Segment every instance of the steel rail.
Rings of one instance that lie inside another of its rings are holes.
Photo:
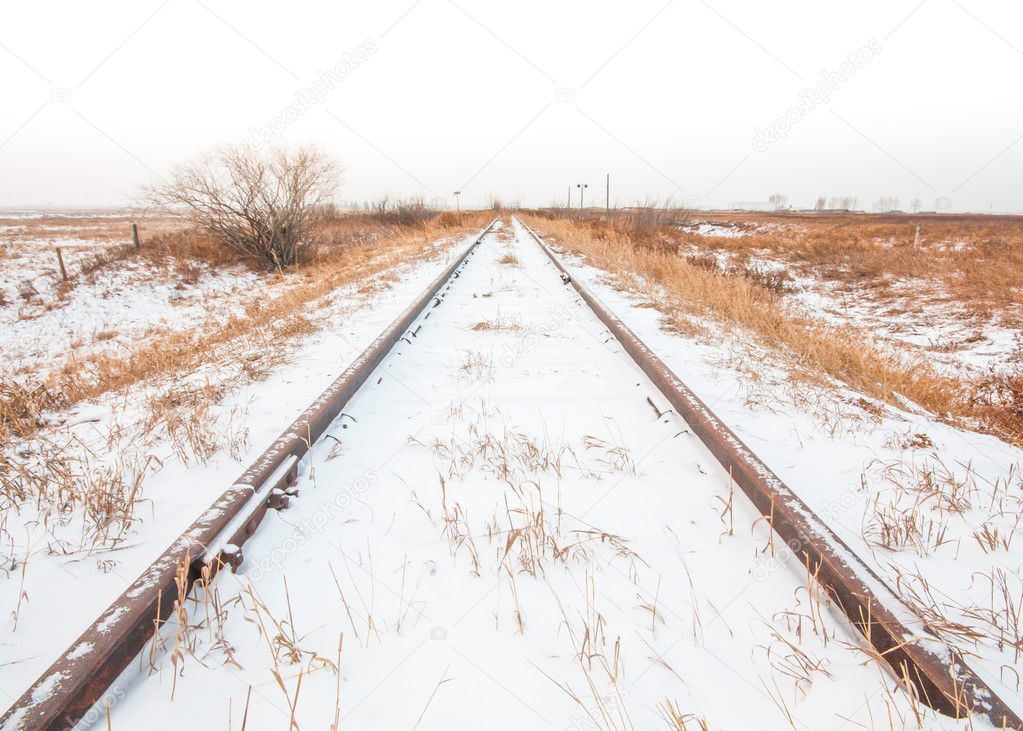
[[[901,681],[911,686],[923,703],[953,718],[966,718],[971,712],[987,717],[996,728],[1023,729],[1021,718],[968,666],[961,653],[928,627],[855,552],[690,390],[669,367],[571,273],[533,228],[522,224],[573,288],[705,445],[792,551],[805,565],[810,576],[828,591],[840,608]]]
[[[386,328],[352,364],[249,466],[236,482],[199,516],[183,534],[127,588],[79,638],[33,684],[0,719],[0,730],[71,730],[102,697],[138,654],[173,610],[182,578],[186,581],[185,594],[197,579],[208,580],[223,564],[236,565],[241,561],[240,547],[254,533],[268,508],[284,509],[295,492],[298,463],[398,342],[408,333],[414,322],[443,300],[447,288],[496,222],[487,226],[401,315]]]

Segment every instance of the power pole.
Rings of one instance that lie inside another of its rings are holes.
[[[460,205],[459,198],[461,191],[454,191],[453,194],[455,196],[456,202],[456,209],[459,214],[460,214]]]
[[[610,174],[608,173],[606,177],[606,213],[610,214],[609,213],[610,208],[609,203],[609,184]]]
[[[571,185],[569,185],[568,188],[568,195],[566,208],[569,209],[571,208]]]

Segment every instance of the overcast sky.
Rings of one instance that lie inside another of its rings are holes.
[[[897,196],[904,209],[917,197],[925,209],[1023,211],[1023,3],[989,0],[891,0],[855,3],[662,0],[619,2],[483,2],[479,0],[328,3],[197,0],[137,0],[133,2],[5,2],[0,10],[0,207],[123,205],[131,202],[139,185],[167,177],[175,164],[219,143],[316,143],[340,159],[346,171],[339,200],[360,200],[389,193],[448,203],[455,189],[469,205],[493,196],[528,206],[566,201],[569,186],[586,182],[588,200],[603,203],[605,174],[611,172],[611,202],[627,203],[653,196],[713,207],[766,200],[771,193],[785,193],[795,206],[811,206],[818,195],[856,195],[867,209],[881,196]]]

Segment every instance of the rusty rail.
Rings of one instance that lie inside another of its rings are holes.
[[[496,218],[368,348],[357,358],[183,534],[73,643],[0,719],[0,730],[71,730],[102,697],[153,636],[156,628],[172,611],[179,592],[179,576],[187,577],[186,591],[199,577],[208,578],[222,565],[241,563],[240,546],[253,534],[269,508],[285,508],[294,494],[299,460],[341,412],[344,407],[424,311],[443,300],[445,284],[452,280],[496,222]]]
[[[966,718],[971,712],[987,717],[996,728],[1023,729],[1023,721],[967,664],[959,651],[943,640],[900,600],[885,582],[868,566],[658,358],[618,317],[576,280],[536,232],[524,226],[546,255],[675,409],[794,553],[805,563],[807,570],[826,590],[900,680],[911,686],[926,705],[955,718]]]

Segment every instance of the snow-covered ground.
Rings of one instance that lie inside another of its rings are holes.
[[[685,231],[708,237],[736,238],[748,235],[748,231],[742,227],[735,225],[724,225],[707,222],[695,222],[680,228]]]
[[[811,315],[840,325],[852,324],[879,338],[924,353],[931,362],[953,375],[972,377],[984,375],[991,369],[1002,370],[1016,351],[1020,329],[1007,324],[1003,316],[994,312],[983,322],[950,295],[926,294],[926,287],[919,282],[906,281],[896,282],[893,287],[894,295],[879,301],[868,292],[815,277],[797,274],[792,276],[793,286],[788,296],[795,305]],[[783,263],[767,258],[754,261],[763,267],[786,267]]]
[[[943,633],[963,650],[973,667],[1018,713],[1023,712],[1023,695],[1017,675],[1023,650],[1020,640],[1023,622],[1023,451],[994,437],[957,429],[927,414],[894,409],[844,389],[794,389],[783,370],[771,363],[771,355],[740,338],[720,333],[710,342],[694,340],[662,329],[660,312],[649,304],[658,300],[657,287],[648,284],[623,292],[606,273],[569,256],[573,274],[624,320],[790,487],[911,604],[924,611],[935,625],[949,620],[960,624],[960,631]],[[965,634],[973,629],[983,634],[976,641]]]
[[[118,680],[110,695],[112,728],[219,726],[247,721],[246,728],[378,728],[655,728],[674,709],[697,727],[704,717],[711,728],[901,728],[915,723],[909,700],[863,651],[860,637],[806,582],[805,568],[781,551],[772,557],[765,523],[701,444],[673,414],[658,414],[662,399],[515,221],[486,240],[410,343],[400,343],[300,465],[300,496],[287,511],[270,514],[247,546],[240,571],[222,573],[188,610],[190,629],[168,625],[156,672],[133,668]],[[622,313],[638,323],[694,385],[719,395],[707,401],[734,418],[735,390],[707,377],[706,353],[663,335],[650,311],[604,287]],[[799,468],[835,474],[818,456],[768,449],[773,459],[798,457]],[[776,429],[768,445],[813,427],[804,421]],[[926,728],[956,728],[957,724],[926,711]],[[739,430],[758,450],[766,444],[740,420]]]
[[[713,255],[722,271],[741,264],[766,273],[784,272],[787,276],[785,298],[789,305],[809,316],[839,325],[854,325],[894,350],[923,355],[933,364],[954,376],[972,378],[985,375],[993,368],[1000,371],[1017,350],[1021,332],[1017,324],[1023,320],[1023,312],[1017,308],[1004,312],[993,311],[982,317],[931,281],[902,280],[893,282],[881,298],[873,287],[820,277],[805,267],[795,267],[765,248],[740,256],[726,249],[694,245],[687,252],[699,256]],[[691,224],[686,230],[708,238],[735,238],[748,235],[749,231],[737,225],[728,226],[705,222]]]
[[[122,218],[124,214],[33,212],[6,212],[0,212],[0,221],[68,220],[74,224],[48,223],[31,227],[5,224],[0,229],[0,328],[4,334],[0,347],[5,363],[4,376],[37,383],[68,360],[136,344],[153,332],[189,329],[199,322],[213,322],[238,313],[246,302],[269,291],[265,286],[256,287],[259,277],[239,266],[215,270],[197,261],[183,271],[169,260],[160,265],[153,261],[114,256],[108,263],[97,262],[96,256],[108,256],[117,246],[130,243],[130,224],[124,221],[112,229],[108,218]],[[70,281],[62,283],[55,250],[59,246]],[[168,225],[165,220],[154,228]]]
[[[259,275],[239,266],[215,270],[198,264],[191,279],[186,284],[169,266],[165,272],[155,271],[149,262],[122,261],[113,266],[101,269],[88,278],[79,278],[70,288],[60,289],[57,278],[44,270],[36,276],[5,284],[11,293],[0,307],[0,327],[6,335],[2,348],[9,373],[44,381],[50,369],[58,368],[71,354],[80,358],[103,351],[133,346],[155,331],[180,331],[194,328],[196,324],[217,322],[242,313],[247,302],[272,295],[276,288],[261,281]],[[31,296],[21,297],[19,291],[29,292]]]
[[[102,474],[139,474],[142,499],[137,523],[120,539],[93,550],[80,517],[67,518],[27,503],[0,511],[5,538],[0,545],[0,602],[5,616],[0,631],[0,706],[7,707],[45,670],[151,561],[155,559],[328,384],[335,379],[441,270],[454,252],[466,246],[469,240],[437,241],[434,254],[423,261],[384,272],[378,277],[337,289],[309,313],[317,322],[330,324],[288,350],[286,364],[273,368],[264,381],[252,383],[236,377],[253,354],[240,349],[229,362],[213,364],[170,384],[173,393],[224,393],[219,403],[209,403],[206,423],[215,439],[207,442],[208,454],[196,456],[191,449],[179,450],[166,433],[158,432],[153,439],[138,438],[139,420],[146,418],[145,400],[163,394],[168,385],[141,384],[127,392],[80,405],[60,418],[65,427],[57,427],[49,439],[89,458],[74,467]],[[109,297],[91,297],[92,285],[80,285],[72,295],[70,314],[79,320],[119,318],[119,331],[127,332],[134,321],[145,327],[147,316],[176,318],[181,327],[195,326],[192,317],[205,310],[201,297],[227,297],[225,278],[200,278],[190,306],[160,308],[167,287],[144,289],[116,286]],[[53,336],[45,345],[4,340],[4,349],[52,347],[61,335],[41,329],[22,338],[40,340]],[[31,443],[17,448],[14,460],[24,464],[48,456]]]

